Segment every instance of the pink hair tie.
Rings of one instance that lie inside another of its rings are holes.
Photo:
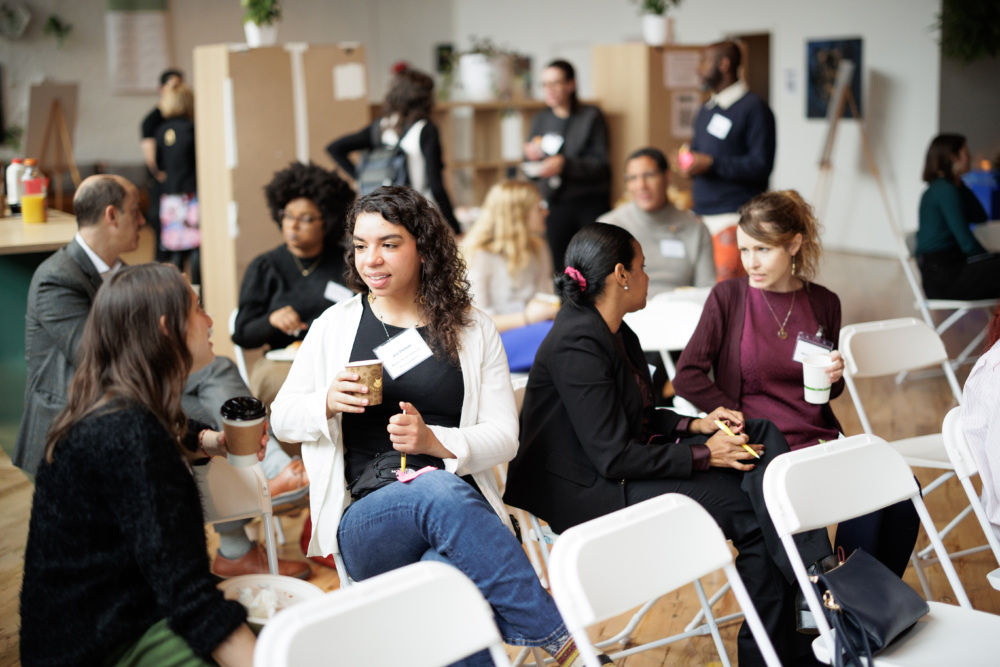
[[[565,274],[570,276],[579,285],[581,293],[585,291],[587,286],[587,282],[583,275],[578,270],[571,266],[567,266],[564,271]]]

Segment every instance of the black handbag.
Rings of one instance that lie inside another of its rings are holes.
[[[824,612],[835,632],[835,654],[832,658],[835,667],[842,667],[846,664],[863,667],[862,657],[867,658],[869,666],[873,657],[930,611],[927,602],[907,584],[873,556],[859,549],[855,551],[839,566],[811,578],[824,607]]]
[[[354,500],[358,500],[390,483],[397,481],[396,474],[400,467],[401,461],[401,453],[393,450],[379,454],[368,462],[359,476],[346,487]],[[407,469],[418,470],[426,466],[432,466],[440,469],[444,467],[441,459],[425,455],[415,454],[408,454],[407,459]]]

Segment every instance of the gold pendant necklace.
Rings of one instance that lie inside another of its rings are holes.
[[[322,260],[322,255],[320,255],[314,263],[308,269],[303,266],[298,257],[293,254],[292,253],[292,257],[302,276],[305,277],[309,276],[318,267]]]
[[[794,291],[790,307],[783,321],[779,321],[773,309],[767,299],[765,290],[761,289],[762,298],[763,298],[776,323],[778,323],[780,328],[777,333],[778,337],[783,340],[787,339],[788,335],[785,328],[794,307],[797,291]]]

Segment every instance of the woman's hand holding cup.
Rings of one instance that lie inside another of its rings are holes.
[[[840,352],[835,350],[830,355],[832,364],[825,369],[832,385],[842,378],[845,367],[845,363]]]
[[[344,370],[339,372],[328,390],[326,402],[327,406],[327,418],[329,419],[339,413],[363,413],[369,402],[367,397],[368,387],[358,382],[360,378],[359,373]]]
[[[205,430],[201,440],[202,448],[207,455],[214,456],[227,456],[228,450],[224,432]],[[260,449],[257,454],[258,461],[262,462],[265,456],[267,446],[269,442],[268,427],[267,422],[265,419],[263,435],[261,436]]]

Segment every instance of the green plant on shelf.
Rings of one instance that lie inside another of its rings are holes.
[[[71,24],[65,22],[56,15],[52,14],[48,18],[43,28],[43,34],[46,36],[53,36],[57,41],[57,48],[61,49],[73,28]]]
[[[276,21],[281,20],[281,8],[279,0],[240,0],[241,6],[245,9],[244,18],[244,23],[252,23],[258,25],[271,25]]]
[[[682,0],[631,0],[629,1],[638,6],[640,10],[640,14],[662,15],[666,13],[670,6],[678,6]]]

